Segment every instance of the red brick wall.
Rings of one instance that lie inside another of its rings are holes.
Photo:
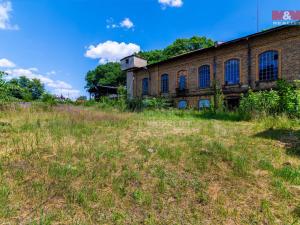
[[[134,72],[135,77],[134,84],[134,97],[141,96],[142,90],[142,79],[146,77],[150,77],[149,86],[149,95],[153,96],[157,96],[161,95],[161,85],[160,83],[161,75],[165,74],[169,74],[169,96],[173,98],[177,104],[179,99],[188,99],[188,106],[197,107],[199,99],[203,98],[207,99],[212,96],[212,89],[199,89],[198,72],[198,68],[203,65],[210,65],[211,73],[211,84],[213,81],[213,69],[214,57],[216,57],[216,79],[219,84],[224,85],[224,65],[225,61],[232,58],[236,58],[240,59],[240,81],[242,86],[226,89],[225,96],[244,91],[248,84],[253,90],[258,90],[273,87],[275,82],[258,82],[258,55],[267,50],[279,50],[279,77],[290,80],[300,79],[300,27],[292,27],[267,34],[251,38],[248,40],[242,40],[237,43],[235,43],[204,51],[191,54],[165,62],[151,66],[148,70],[142,69]],[[187,85],[188,93],[185,97],[176,98],[176,89],[178,86],[178,74],[184,73],[187,77]],[[251,52],[251,83],[248,82],[248,45],[250,46]]]

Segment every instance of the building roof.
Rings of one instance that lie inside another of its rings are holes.
[[[138,53],[134,53],[134,54],[127,56],[119,60],[122,61],[128,58],[133,57],[133,56],[144,60],[147,60],[145,59],[137,54]]]
[[[168,59],[164,60],[154,63],[148,65],[147,68],[158,65],[163,63],[172,61],[178,59],[188,56],[198,53],[210,50],[215,49],[233,44],[241,41],[248,40],[255,37],[261,36],[277,31],[292,27],[300,27],[299,25],[282,25],[284,26],[280,26],[276,27],[266,30],[256,33],[252,34],[239,38],[226,42],[220,43],[222,44],[217,44],[214,46],[206,48],[199,49],[182,54],[172,57]],[[139,68],[135,70],[138,70],[143,68]]]
[[[119,87],[110,86],[98,85],[93,87],[92,87],[88,89],[88,92],[92,92],[97,91],[100,89],[101,89],[104,90],[102,89],[111,90],[117,90],[118,88]]]

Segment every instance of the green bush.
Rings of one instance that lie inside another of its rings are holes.
[[[299,92],[294,85],[287,82],[283,80],[278,80],[276,90],[254,92],[250,90],[248,94],[242,97],[239,108],[239,112],[245,119],[249,119],[256,116],[269,115],[286,114],[291,117],[298,116],[300,115],[299,110],[300,96]]]
[[[290,84],[288,83],[284,80],[280,80],[277,82],[277,86],[279,97],[280,95],[279,106],[279,111],[282,112],[286,113],[289,115],[294,115],[297,113],[298,107],[298,98],[296,89],[295,85]]]
[[[56,105],[57,103],[55,96],[54,96],[50,94],[46,93],[42,95],[41,101],[50,105]]]
[[[143,103],[143,99],[141,98],[135,98],[131,99],[128,99],[127,102],[127,109],[130,111],[135,112],[139,112],[143,111],[144,107]]]
[[[136,98],[128,100],[127,99],[126,105],[127,103],[127,109],[131,111],[138,112],[142,111],[146,109],[154,110],[159,109],[165,109],[170,107],[171,105],[171,104],[167,98],[157,97],[159,98],[145,98],[147,99],[140,98]]]
[[[256,92],[249,91],[248,95],[242,97],[239,108],[239,112],[245,117],[249,118],[255,115],[260,114],[275,114],[278,112],[279,108],[279,104],[280,98],[277,91],[272,90],[270,91],[264,91]]]
[[[166,98],[148,98],[150,99],[145,99],[143,100],[143,104],[144,108],[149,109],[164,109],[170,107],[170,104]]]

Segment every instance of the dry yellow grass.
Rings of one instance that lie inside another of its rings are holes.
[[[299,224],[300,210],[300,164],[299,135],[300,123],[286,118],[268,118],[254,122],[240,122],[221,119],[217,120],[202,117],[199,113],[149,112],[137,114],[98,111],[93,109],[64,106],[44,109],[37,107],[21,109],[15,108],[7,108],[0,113],[0,224],[184,224]]]

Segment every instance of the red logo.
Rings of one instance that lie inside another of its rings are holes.
[[[283,10],[279,11],[273,11],[272,14],[272,18],[273,20],[288,21],[293,21],[300,20],[300,11],[298,10],[299,11],[291,10]]]

